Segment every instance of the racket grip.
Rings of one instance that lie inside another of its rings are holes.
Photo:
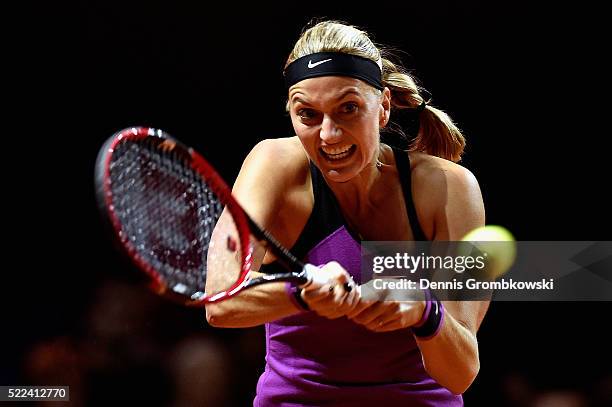
[[[308,279],[306,283],[302,285],[302,288],[306,287],[313,283],[320,285],[325,285],[328,281],[328,275],[321,272],[321,269],[311,264],[304,264],[304,270]],[[343,286],[346,292],[351,292],[353,287],[349,282],[345,282]]]

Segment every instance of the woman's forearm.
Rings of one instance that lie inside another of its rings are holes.
[[[474,380],[479,370],[479,363],[478,346],[476,336],[467,328],[458,321],[447,311],[444,319],[443,326],[436,336],[430,339],[416,339],[422,355],[424,366],[429,375],[440,384],[456,394],[464,393]]]
[[[297,313],[299,309],[291,300],[286,290],[286,282],[263,284],[241,292],[233,298],[217,303],[206,305],[206,317],[209,324],[216,327],[241,328],[255,326]],[[237,240],[234,224],[230,214],[225,209],[213,231],[207,258],[206,292],[210,293],[225,291],[235,283],[242,268],[241,256],[236,256],[237,253],[226,249],[228,235]],[[264,258],[265,249],[253,239],[252,244],[253,250],[250,277],[255,278],[264,274],[258,272]]]
[[[290,298],[286,290],[286,282],[264,284],[244,291],[232,298],[215,304],[206,304],[206,317],[209,324],[216,327],[235,328],[240,328],[251,327],[259,325],[298,313],[300,310]],[[255,278],[259,273],[252,272]]]

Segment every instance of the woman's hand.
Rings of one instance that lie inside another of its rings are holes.
[[[370,330],[377,332],[384,332],[396,330],[413,326],[421,320],[426,306],[425,301],[369,301],[361,300],[346,316],[354,322],[363,325]]]
[[[339,263],[333,261],[320,268],[321,272],[329,275],[327,283],[321,286],[312,287],[308,287],[302,290],[301,294],[303,299],[307,303],[311,310],[322,316],[333,319],[346,315],[358,305],[360,300],[359,291],[348,273]],[[346,282],[351,285],[352,289],[349,293],[345,287]]]

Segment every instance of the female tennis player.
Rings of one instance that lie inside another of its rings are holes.
[[[484,225],[484,206],[476,178],[458,163],[465,145],[464,138],[447,114],[428,103],[409,74],[386,58],[363,30],[336,21],[323,21],[303,32],[288,58],[284,72],[288,90],[287,108],[295,131],[294,137],[266,140],[255,146],[244,162],[233,189],[234,196],[256,222],[269,231],[298,257],[321,268],[330,275],[328,282],[303,289],[286,283],[267,284],[243,292],[230,300],[206,306],[207,321],[216,327],[245,327],[266,325],[267,348],[266,367],[257,385],[256,406],[331,405],[370,406],[377,404],[409,406],[463,406],[461,394],[470,386],[480,369],[476,336],[489,302],[441,302],[429,295],[422,302],[364,301],[357,290],[347,290],[345,283],[360,280],[360,240],[402,241],[459,240],[469,231]],[[389,125],[391,114],[402,109],[419,121],[418,131],[407,152],[380,142],[380,130]],[[223,263],[208,266],[209,288],[228,286],[232,277],[225,278]],[[256,253],[254,273],[261,267],[282,269],[269,253]],[[215,229],[223,228],[223,215]]]

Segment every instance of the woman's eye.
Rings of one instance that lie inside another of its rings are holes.
[[[306,120],[311,119],[315,117],[315,112],[311,109],[301,109],[297,111],[297,116],[304,120]]]
[[[351,102],[344,104],[342,107],[342,112],[345,113],[354,113],[358,110],[358,106],[357,104],[353,102]]]

